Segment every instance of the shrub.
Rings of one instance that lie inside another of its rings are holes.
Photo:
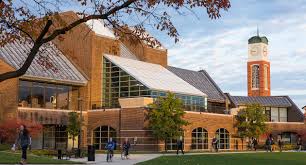
[[[57,151],[53,150],[49,150],[44,149],[40,150],[32,150],[31,152],[36,155],[39,156],[53,156],[57,154]]]
[[[0,144],[0,151],[9,150],[11,149],[12,145],[10,144]]]

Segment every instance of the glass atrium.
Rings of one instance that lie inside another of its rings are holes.
[[[108,108],[118,108],[120,107],[118,99],[121,98],[144,97],[149,97],[153,98],[162,97],[166,96],[168,90],[173,93],[182,100],[186,110],[189,111],[205,111],[207,108],[207,98],[205,94],[201,93],[195,89],[190,85],[188,83],[182,82],[183,80],[170,76],[175,76],[173,73],[173,75],[167,70],[159,65],[147,63],[139,61],[127,59],[124,59],[120,57],[113,57],[106,55],[103,60],[103,86],[102,91],[103,95],[102,99],[103,107]],[[163,74],[170,80],[166,80],[162,75],[157,75],[149,76],[151,71],[152,75],[153,74],[158,72]],[[197,94],[192,95],[184,91],[193,91]],[[175,81],[173,85],[168,81]],[[169,83],[164,86],[163,82]],[[172,88],[173,89],[165,90],[168,88]],[[150,84],[151,87],[145,84]]]

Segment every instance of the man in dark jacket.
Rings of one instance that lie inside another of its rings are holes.
[[[180,137],[177,142],[177,156],[180,149],[181,151],[184,156],[183,145],[182,137]]]
[[[20,130],[17,137],[16,142],[15,144],[19,144],[22,150],[22,156],[20,164],[21,162],[21,164],[25,164],[27,159],[27,152],[26,154],[28,146],[30,143],[30,139],[28,130],[27,130],[25,125],[21,125],[20,128]]]

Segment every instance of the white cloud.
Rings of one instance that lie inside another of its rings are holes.
[[[201,36],[194,34],[183,36],[180,43],[169,48],[169,64],[175,66],[193,70],[206,69],[209,73],[225,92],[229,91],[233,94],[246,95],[246,73],[247,51],[247,40],[256,33],[256,24],[260,21],[260,35],[266,35],[269,40],[269,45],[270,53],[269,57],[271,62],[272,92],[275,95],[305,95],[306,99],[306,83],[303,86],[301,82],[306,82],[306,76],[293,77],[297,72],[300,75],[306,75],[306,39],[306,13],[294,12],[276,16],[265,20],[239,18],[231,19],[230,23],[240,22],[245,22],[244,26],[234,26],[231,28],[216,28],[214,34],[208,34]],[[201,32],[201,29],[194,29],[200,34],[205,34],[205,31]],[[279,90],[282,86],[286,87],[286,90]]]

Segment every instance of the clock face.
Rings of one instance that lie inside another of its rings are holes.
[[[251,55],[255,56],[256,55],[258,54],[258,48],[259,47],[255,46],[251,48]]]
[[[263,49],[263,55],[266,56],[267,56],[268,52],[266,51],[268,51],[266,45]]]

